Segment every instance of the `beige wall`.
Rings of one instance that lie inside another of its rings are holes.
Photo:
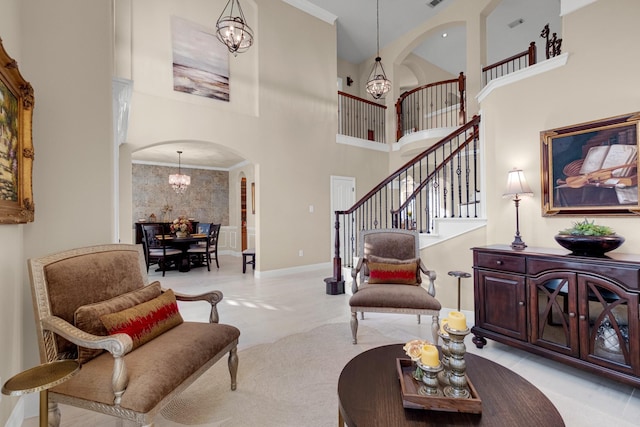
[[[635,40],[640,40],[640,31],[635,18],[640,15],[640,3],[633,0],[609,0],[596,2],[565,17],[563,24],[563,51],[569,54],[568,65],[541,75],[495,90],[482,103],[482,119],[485,132],[484,142],[487,159],[487,188],[488,243],[509,243],[513,238],[515,215],[513,202],[502,199],[501,195],[509,168],[518,167],[523,169],[535,195],[522,201],[520,212],[520,229],[524,240],[529,246],[558,247],[553,237],[560,230],[569,226],[572,222],[584,219],[582,215],[570,217],[543,217],[541,208],[540,155],[540,131],[640,111],[640,86],[631,82],[640,64],[640,57],[629,53],[635,50]],[[617,252],[637,253],[640,242],[638,217],[600,218],[588,217],[597,223],[610,225],[627,240]]]
[[[6,327],[10,325],[21,325],[23,313],[23,288],[25,280],[25,269],[23,241],[24,237],[24,225],[0,225],[0,272],[0,290],[3,296],[0,300],[0,325],[5,325],[0,330],[0,341],[4,347],[0,354],[0,383],[4,383],[8,378],[21,370],[23,354],[22,343],[22,332],[20,327]],[[0,38],[5,49],[12,58],[16,60],[24,77],[29,80],[28,76],[23,69],[23,58],[20,41],[19,23],[19,0],[11,0],[3,3],[0,15]],[[0,425],[4,425],[18,399],[3,396],[0,405]]]
[[[87,2],[76,0],[53,2],[38,0],[7,0],[2,3],[0,18],[0,36],[9,53],[18,61],[21,73],[32,85],[36,94],[33,121],[33,137],[35,153],[33,184],[35,207],[35,222],[24,225],[0,225],[0,251],[3,297],[0,301],[0,321],[2,325],[22,325],[14,328],[3,327],[0,338],[5,349],[0,354],[0,374],[2,382],[21,370],[37,364],[39,360],[34,327],[26,259],[64,249],[110,241],[113,231],[111,105],[111,49],[110,2],[106,0]],[[3,396],[0,406],[0,424],[4,425],[18,399]]]
[[[134,88],[128,138],[133,151],[163,141],[189,140],[208,141],[228,148],[240,155],[261,172],[254,177],[260,202],[254,220],[259,263],[257,270],[262,271],[331,262],[329,175],[358,176],[358,188],[378,181],[386,173],[387,155],[336,145],[335,140],[337,129],[336,59],[335,27],[314,18],[282,2],[262,1],[242,3],[245,14],[256,33],[257,43],[246,53],[230,58],[231,103],[227,103],[171,91],[171,48],[168,22],[171,14],[209,26],[218,9],[224,6],[225,1],[194,0],[184,9],[180,1],[137,0],[132,7],[133,29],[131,65]],[[239,226],[232,205],[237,202],[231,199],[230,225]],[[236,185],[237,179],[230,176],[230,186]],[[314,205],[314,213],[309,212],[309,205]],[[299,250],[303,250],[304,256],[298,257]]]

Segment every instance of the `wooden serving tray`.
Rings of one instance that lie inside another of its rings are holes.
[[[403,407],[413,409],[422,409],[438,411],[457,412],[482,414],[482,403],[475,388],[467,376],[467,382],[471,396],[470,398],[459,398],[447,397],[443,394],[438,396],[423,396],[417,391],[422,384],[413,378],[413,372],[415,369],[410,359],[405,359],[397,358],[397,369],[400,382]]]

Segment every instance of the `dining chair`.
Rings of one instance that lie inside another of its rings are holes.
[[[196,256],[199,262],[205,261],[207,266],[208,271],[210,271],[210,265],[212,260],[215,259],[217,267],[219,269],[218,252],[217,250],[218,246],[218,238],[221,226],[221,224],[210,224],[208,236],[205,245],[193,245],[188,251],[190,259],[192,255]]]
[[[196,229],[196,233],[199,234],[204,234],[208,235],[210,229],[211,223],[199,223]]]
[[[167,267],[173,262],[175,263],[180,261],[182,255],[182,251],[174,248],[168,247],[165,241],[165,236],[167,231],[162,224],[142,224],[143,238],[143,243],[147,272],[149,271],[149,266],[156,263],[161,270],[164,278]]]

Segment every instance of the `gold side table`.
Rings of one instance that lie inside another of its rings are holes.
[[[48,389],[62,383],[70,378],[78,372],[79,368],[78,362],[74,360],[60,360],[37,366],[17,374],[4,383],[2,389],[2,393],[10,396],[18,396],[29,393],[40,392],[39,417],[40,423],[40,427],[48,427]]]

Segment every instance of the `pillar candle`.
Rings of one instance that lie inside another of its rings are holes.
[[[447,318],[443,318],[445,319],[441,319],[440,333],[446,335],[447,333],[444,329],[444,325],[447,324],[449,319]]]
[[[448,316],[448,322],[449,328],[457,330],[463,330],[467,329],[466,318],[464,314],[456,311],[451,311]]]
[[[439,358],[438,351],[436,347],[432,345],[425,345],[422,347],[421,358],[421,363],[426,366],[433,367],[437,367],[440,363]]]

